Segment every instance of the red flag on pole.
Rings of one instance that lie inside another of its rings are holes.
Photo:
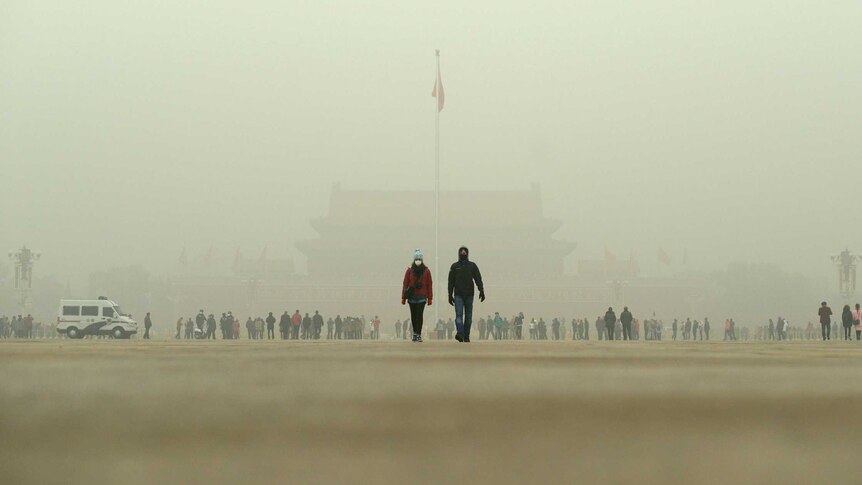
[[[667,252],[662,248],[660,247],[658,251],[658,260],[662,263],[666,265],[668,265],[671,263],[671,259]]]
[[[242,265],[242,259],[241,255],[240,250],[238,247],[236,250],[232,268],[234,273],[239,273]]]
[[[604,261],[607,263],[615,263],[617,260],[616,255],[609,250],[606,243],[605,245],[604,243]]]
[[[442,111],[444,105],[445,97],[439,65],[439,49],[437,52],[438,58],[437,73],[437,77],[431,96],[437,98],[438,112]]]

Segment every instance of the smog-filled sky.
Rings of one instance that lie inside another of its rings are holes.
[[[685,251],[690,269],[717,270],[734,261],[768,262],[818,278],[833,274],[828,256],[861,241],[859,171],[862,151],[862,60],[859,1],[573,1],[549,3],[500,1],[364,2],[300,1],[81,2],[6,0],[0,6],[0,248],[5,251],[26,244],[43,252],[41,271],[74,280],[109,266],[135,264],[169,275],[184,246],[190,259],[201,258],[210,246],[226,266],[238,246],[251,257],[267,245],[271,257],[292,257],[304,268],[294,241],[316,236],[307,220],[325,215],[333,183],[351,189],[431,190],[434,186],[435,50],[439,48],[446,103],[441,115],[441,186],[448,190],[528,190],[533,182],[540,184],[546,216],[564,222],[556,236],[579,244],[568,260],[571,272],[579,259],[601,259],[604,243],[622,259],[633,252],[647,275],[678,271]],[[661,267],[655,255],[660,246],[672,257],[671,267]],[[405,213],[405,217],[433,218],[433,213]]]

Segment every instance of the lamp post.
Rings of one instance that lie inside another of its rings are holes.
[[[261,287],[265,281],[254,276],[242,282],[248,284],[248,292],[247,297],[249,312],[253,318],[256,316],[257,302]]]
[[[855,293],[856,287],[856,276],[858,256],[846,249],[837,255],[830,256],[837,269],[839,278],[839,291],[842,297],[848,298]]]
[[[29,293],[32,288],[32,283],[33,267],[36,261],[40,259],[41,253],[33,251],[25,246],[16,251],[9,251],[8,256],[13,262],[15,270],[15,275],[13,283],[15,289],[18,293],[18,303],[22,309],[27,307],[29,302]]]

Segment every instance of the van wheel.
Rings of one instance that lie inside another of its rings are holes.
[[[67,330],[67,336],[71,339],[79,339],[83,338],[83,333],[75,327],[69,327]]]
[[[118,327],[113,329],[112,334],[115,339],[121,339],[128,338],[122,328]]]

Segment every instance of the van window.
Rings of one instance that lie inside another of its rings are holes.
[[[103,307],[102,312],[103,316],[108,317],[113,317],[114,315],[114,311],[112,307]]]
[[[63,315],[66,316],[79,316],[80,314],[80,307],[76,306],[63,306]]]
[[[99,308],[98,306],[82,306],[81,309],[81,316],[98,316],[98,312]]]

